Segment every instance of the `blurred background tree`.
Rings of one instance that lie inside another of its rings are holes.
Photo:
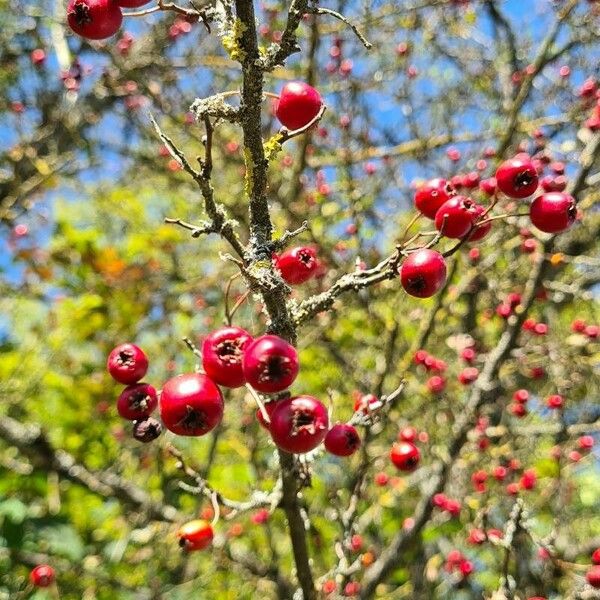
[[[300,499],[317,589],[339,594],[386,598],[591,598],[585,575],[600,534],[597,450],[588,447],[600,428],[598,360],[599,201],[597,85],[600,63],[598,2],[505,0],[368,2],[338,0],[322,4],[345,15],[373,46],[368,51],[349,26],[328,14],[304,16],[297,31],[301,51],[266,75],[265,89],[276,94],[286,80],[304,80],[321,91],[328,109],[314,131],[290,141],[271,161],[268,196],[277,236],[309,222],[298,239],[316,246],[323,265],[319,278],[292,290],[291,305],[328,290],[343,274],[374,265],[391,253],[411,220],[414,189],[426,178],[445,177],[483,201],[478,181],[492,176],[499,160],[522,150],[537,156],[552,179],[564,175],[577,194],[582,220],[554,241],[530,227],[528,217],[507,217],[478,245],[465,245],[449,259],[448,285],[433,300],[412,300],[394,279],[343,294],[299,327],[300,375],[293,388],[330,402],[335,422],[349,419],[361,394],[388,395],[405,380],[405,388],[382,420],[364,429],[362,452],[346,460],[318,453]],[[0,598],[128,599],[291,598],[295,590],[294,565],[284,512],[252,501],[246,510],[222,510],[212,550],[188,555],[179,552],[175,532],[180,524],[201,514],[211,519],[211,501],[181,483],[193,484],[166,448],[171,443],[223,497],[243,502],[277,486],[278,470],[273,444],[255,418],[255,404],[244,389],[226,392],[225,420],[210,436],[190,440],[167,434],[145,447],[135,441],[114,408],[119,390],[105,371],[106,354],[119,342],[134,341],[152,360],[147,380],[158,388],[171,376],[195,369],[196,358],[181,338],[198,341],[224,321],[226,297],[231,307],[247,290],[235,264],[218,256],[231,250],[217,235],[195,237],[164,218],[196,223],[205,218],[200,191],[155,134],[148,113],[189,157],[204,154],[205,130],[189,109],[195,99],[241,87],[241,73],[236,54],[222,48],[227,33],[168,11],[125,19],[121,32],[107,41],[89,43],[69,33],[63,1],[0,0],[0,424]],[[212,138],[214,195],[236,221],[242,244],[248,242],[248,203],[244,189],[244,146],[239,126],[219,121]],[[400,428],[416,427],[423,459],[415,474],[399,478],[387,456]],[[280,43],[290,3],[257,4],[259,45]],[[261,296],[252,294],[241,304],[234,321],[257,336],[266,329]],[[58,586],[35,592],[27,581],[29,569],[42,561],[56,568]],[[279,128],[269,96],[263,103],[263,139],[269,139]],[[494,386],[466,385],[464,370],[472,362]],[[513,392],[528,389],[527,415],[514,415]],[[435,491],[459,502],[452,510],[430,509]],[[550,394],[562,394],[566,409],[552,412],[545,404]],[[474,531],[503,531],[507,548],[488,534],[481,545]],[[418,364],[413,358],[419,349],[439,360]],[[522,477],[533,468],[538,479],[532,491]],[[435,376],[445,379],[445,390],[434,394]]]

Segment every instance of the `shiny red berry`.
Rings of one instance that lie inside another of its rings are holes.
[[[591,557],[592,563],[596,565],[600,565],[600,548],[598,548],[592,553]]]
[[[420,458],[420,451],[413,443],[404,441],[394,443],[390,452],[390,458],[393,464],[400,470],[409,472],[414,470],[418,465]]]
[[[273,335],[263,335],[255,340],[245,348],[243,360],[243,371],[247,382],[257,391],[265,393],[276,393],[286,389],[294,382],[299,370],[298,355],[294,347],[280,337]]]
[[[158,403],[158,399],[156,391],[154,387],[145,383],[133,384],[125,388],[120,395],[117,402],[117,409],[120,416],[129,420],[139,420],[148,417],[156,408]]]
[[[187,552],[202,550],[208,547],[213,540],[214,534],[211,524],[204,520],[197,519],[186,523],[180,527],[177,533],[180,547]]]
[[[421,249],[409,255],[407,259],[402,263],[400,270],[401,283],[405,291],[409,294],[416,297],[423,298],[431,297],[440,290],[446,280],[446,265],[444,257],[437,251],[429,249]]]
[[[451,238],[463,238],[470,230],[474,221],[478,216],[475,202],[464,196],[455,196],[444,203],[437,212],[435,218],[435,227],[439,231],[446,237]]]
[[[562,396],[558,395],[559,394],[555,394],[550,396],[549,396],[546,401],[547,407],[551,409],[559,409],[563,407],[564,402]]]
[[[169,380],[163,387],[159,403],[161,418],[166,428],[176,434],[186,436],[200,436],[206,434],[219,424],[223,415],[224,405],[221,393],[217,386],[210,378],[205,375],[194,373],[179,375]]]
[[[329,425],[327,409],[320,401],[313,397],[305,395],[290,398],[279,401],[272,415],[270,430],[273,441],[282,450],[292,453],[304,453],[315,449],[324,439],[328,431]]]
[[[349,424],[335,424],[327,433],[324,440],[325,449],[330,453],[337,456],[350,456],[360,447],[361,441],[358,433],[355,427]]]
[[[67,18],[69,26],[75,33],[85,38],[96,40],[108,38],[115,34],[121,26],[123,17],[119,5],[113,0],[70,0],[67,7]]]
[[[55,570],[51,566],[44,564],[35,566],[30,573],[29,577],[31,584],[37,587],[42,588],[49,587],[55,580]]]
[[[538,175],[535,166],[531,160],[525,156],[518,156],[503,162],[498,168],[495,175],[498,188],[506,195],[512,198],[525,198],[533,194],[537,188],[538,184]]]
[[[318,91],[309,85],[303,82],[289,82],[283,88],[280,94],[276,109],[276,115],[280,122],[289,130],[296,130],[302,128],[313,120],[319,112],[323,103],[322,99]]]
[[[144,352],[136,345],[130,343],[126,343],[118,346],[112,350],[108,357],[107,364],[108,371],[113,378],[120,383],[127,384],[135,383],[142,379],[146,373],[148,368],[148,360]]]
[[[315,250],[308,246],[302,246],[288,250],[275,258],[275,264],[281,273],[284,280],[290,284],[301,284],[314,277],[317,272],[319,265]]]
[[[520,389],[516,391],[515,391],[513,395],[513,399],[516,403],[523,404],[527,403],[529,399],[529,392],[525,389]]]
[[[450,183],[444,179],[436,178],[427,182],[416,191],[414,198],[415,205],[418,211],[430,219],[434,219],[437,212],[442,205],[451,197],[456,195],[456,191]]]
[[[252,342],[252,336],[242,328],[233,326],[219,328],[209,334],[204,340],[202,346],[202,354],[203,366],[206,373],[217,384],[231,388],[236,388],[245,384],[245,378],[243,372],[242,362],[245,348]]]
[[[563,231],[569,228],[575,220],[577,215],[577,208],[574,198],[568,194],[560,192],[548,192],[535,198],[530,207],[530,214],[531,222],[540,230],[547,233],[555,233]]]

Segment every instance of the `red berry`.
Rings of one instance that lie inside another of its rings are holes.
[[[161,418],[166,428],[178,435],[191,436],[200,436],[206,434],[219,424],[223,415],[224,405],[221,393],[217,386],[210,378],[205,375],[195,373],[176,376],[165,383],[159,401]]]
[[[534,253],[537,248],[537,240],[531,238],[523,241],[520,247],[522,253],[529,254]]]
[[[436,251],[429,249],[420,249],[410,255],[403,263],[400,269],[400,273],[401,283],[405,291],[409,294],[416,297],[423,298],[431,297],[444,285],[446,278],[446,265],[445,260],[441,254]]]
[[[528,401],[529,397],[529,392],[525,389],[520,389],[516,391],[515,391],[513,395],[513,400],[517,403],[521,404],[525,404]]]
[[[466,367],[458,376],[459,382],[464,385],[467,385],[474,382],[477,378],[479,374],[479,370],[474,367]]]
[[[323,441],[327,433],[329,424],[327,410],[321,402],[313,397],[306,395],[284,399],[278,402],[272,416],[270,430],[273,441],[282,450],[292,453],[303,453],[311,451]]]
[[[299,370],[298,355],[294,347],[280,337],[273,335],[264,335],[257,338],[245,348],[243,359],[243,372],[247,382],[257,391],[265,393],[273,393],[280,392],[288,388],[294,382]]]
[[[454,517],[459,517],[461,510],[461,503],[457,500],[451,499],[447,499],[445,506],[445,510],[449,513]]]
[[[328,595],[332,593],[336,590],[336,584],[334,580],[330,579],[324,582],[322,586],[322,590],[323,594]]]
[[[442,205],[451,197],[456,195],[456,191],[449,182],[444,179],[436,178],[427,182],[416,191],[414,200],[417,210],[430,219],[434,219],[437,212]]]
[[[139,420],[148,417],[155,409],[158,403],[157,393],[154,387],[145,383],[138,383],[126,387],[120,395],[117,402],[117,409],[121,417],[130,420]]]
[[[525,417],[528,413],[527,409],[524,404],[514,404],[510,405],[510,410],[513,415],[519,418],[521,418]]]
[[[122,23],[123,18],[120,7],[114,0],[70,0],[67,7],[67,19],[70,27],[74,32],[83,37],[94,40],[104,39],[112,36],[118,31]]]
[[[282,89],[276,109],[276,116],[283,125],[290,130],[296,130],[302,128],[314,119],[319,112],[323,103],[319,92],[308,84],[301,82],[289,82]]]
[[[600,335],[600,327],[597,325],[587,325],[584,330],[584,334],[589,338],[591,339],[595,339],[599,337]]]
[[[350,542],[350,546],[353,551],[358,551],[362,548],[363,544],[363,540],[361,535],[356,534],[351,537]]]
[[[389,477],[386,473],[382,472],[379,472],[375,475],[374,480],[376,485],[382,487],[386,485],[389,481]]]
[[[513,496],[518,495],[519,491],[519,486],[518,484],[513,482],[513,483],[508,484],[506,487],[506,491],[508,494]]]
[[[187,552],[202,550],[208,547],[212,542],[214,534],[211,524],[204,520],[196,519],[184,524],[177,532],[180,547]]]
[[[571,324],[571,330],[574,332],[580,333],[584,332],[586,326],[585,322],[581,319],[575,319]]]
[[[459,569],[463,577],[467,577],[471,574],[472,574],[474,570],[474,566],[472,562],[468,560],[464,560],[466,561],[461,562],[459,566]]]
[[[591,557],[592,563],[596,565],[600,565],[600,548],[598,548],[592,553]]]
[[[445,389],[446,383],[445,379],[440,376],[433,376],[427,380],[427,387],[431,393],[441,393]]]
[[[535,198],[530,207],[530,217],[533,224],[542,231],[548,233],[555,233],[563,231],[570,227],[573,223],[577,215],[577,209],[574,198],[568,194],[560,192],[548,192]]]
[[[55,570],[51,566],[44,564],[35,566],[30,573],[30,582],[36,587],[42,588],[49,587],[55,580]]]
[[[562,408],[564,403],[563,400],[562,396],[558,395],[559,394],[556,394],[549,396],[546,401],[547,407],[551,409],[558,409]]]
[[[498,187],[504,194],[512,198],[525,198],[533,194],[537,188],[538,184],[538,175],[534,164],[528,157],[520,156],[508,160],[502,163],[498,168],[495,175]]]
[[[204,340],[202,346],[202,357],[204,370],[209,377],[218,384],[232,388],[236,388],[244,385],[245,381],[242,365],[242,361],[245,349],[252,341],[252,336],[244,329],[234,326],[221,328],[209,334]]]
[[[475,202],[464,196],[454,196],[445,202],[436,213],[435,220],[436,229],[449,238],[462,238],[469,232],[473,224],[474,219],[478,217],[478,215]]]
[[[31,55],[30,55],[32,63],[36,66],[38,66],[44,63],[46,59],[46,54],[44,50],[40,48],[32,50]]]
[[[594,445],[594,438],[590,435],[585,435],[578,438],[578,447],[583,450],[590,450]]]
[[[347,583],[344,589],[344,595],[350,597],[355,596],[359,594],[361,588],[360,583],[356,582],[351,582]]]
[[[600,588],[600,566],[592,566],[588,571],[586,575],[586,579],[590,586],[597,589]]]
[[[534,488],[537,480],[537,476],[535,470],[529,469],[531,470],[526,470],[523,474],[520,479],[520,484],[523,489],[530,490]]]
[[[327,451],[336,456],[350,456],[360,447],[361,441],[358,433],[355,427],[349,424],[336,424],[328,431],[324,440],[324,444]]]
[[[142,379],[146,373],[148,368],[148,360],[144,352],[136,345],[129,343],[125,343],[114,348],[108,356],[107,367],[110,374],[113,378],[120,383],[127,384],[135,383]]]
[[[476,352],[473,348],[469,347],[464,349],[463,349],[461,353],[461,358],[466,362],[470,364],[475,360],[476,356]]]
[[[417,437],[417,431],[413,426],[408,426],[401,429],[398,435],[398,441],[414,442]]]
[[[495,177],[492,177],[487,179],[482,180],[479,184],[479,188],[485,195],[492,196],[496,192],[497,184]]]
[[[409,442],[398,442],[393,444],[390,453],[390,458],[393,464],[401,471],[413,471],[417,466],[420,459],[420,451],[415,445]]]
[[[275,258],[276,267],[280,270],[283,278],[288,284],[300,284],[305,282],[312,278],[317,272],[319,265],[315,250],[310,247],[303,246],[291,249],[283,253]]]

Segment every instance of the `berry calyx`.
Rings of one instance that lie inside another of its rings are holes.
[[[303,453],[311,451],[323,441],[327,434],[329,426],[328,414],[324,405],[318,400],[311,396],[304,395],[290,398],[279,401],[272,415],[270,429],[271,435],[274,442],[280,449],[290,453]]]
[[[107,367],[110,374],[117,382],[124,384],[132,384],[137,382],[144,377],[148,368],[148,360],[144,352],[136,345],[129,343],[125,343],[114,348],[108,356]]]
[[[67,9],[67,18],[70,28],[77,34],[87,39],[98,40],[110,37],[116,33],[121,26],[123,17],[119,5],[113,0],[70,0]]]
[[[134,423],[132,433],[134,439],[143,443],[148,443],[158,438],[162,432],[162,425],[157,419],[150,417],[133,422]]]
[[[312,121],[317,115],[322,107],[323,101],[318,91],[311,86],[303,82],[289,82],[282,88],[275,112],[278,119],[287,129],[292,130],[300,129]]]
[[[533,224],[542,231],[548,233],[557,233],[566,230],[572,225],[576,218],[577,214],[577,208],[574,198],[568,194],[560,192],[548,192],[535,198],[530,207],[530,217]]]
[[[312,278],[317,272],[319,265],[315,250],[308,246],[296,247],[285,252],[275,258],[275,264],[285,281],[290,284],[300,284],[305,282]]]
[[[427,182],[416,191],[414,198],[415,206],[419,212],[430,219],[434,219],[437,212],[442,205],[449,199],[456,194],[456,190],[446,179],[436,178]]]
[[[126,387],[120,395],[117,402],[117,409],[120,416],[128,420],[132,421],[146,418],[154,411],[158,403],[158,399],[156,391],[154,387],[145,383],[138,383]]]
[[[179,375],[169,380],[163,387],[159,403],[161,419],[166,428],[176,434],[186,436],[199,436],[204,435],[216,427],[222,419],[224,407],[223,399],[220,391],[216,384],[206,375],[194,373]]]
[[[35,566],[30,573],[29,577],[31,584],[36,587],[43,588],[49,587],[55,580],[55,570],[51,566],[44,564]]]
[[[220,328],[207,335],[202,344],[202,353],[203,367],[207,375],[218,384],[231,388],[235,388],[245,385],[245,379],[242,365],[245,348],[252,342],[252,336],[242,328],[234,326]]]
[[[208,547],[213,540],[214,534],[211,524],[204,520],[197,519],[189,522],[180,527],[177,533],[179,540],[179,545],[184,551],[189,552],[202,550]]]
[[[535,166],[531,160],[525,156],[517,156],[502,163],[498,168],[495,176],[498,188],[506,195],[512,198],[525,198],[533,194],[537,188],[538,184],[538,175]]]
[[[336,424],[328,431],[325,437],[324,442],[325,447],[328,452],[336,456],[350,456],[360,447],[361,441],[358,433],[355,427],[349,424]]]
[[[462,238],[470,231],[474,221],[479,215],[476,208],[476,203],[470,199],[464,196],[455,196],[446,201],[438,210],[435,217],[435,227],[439,231],[446,237],[451,238]]]
[[[400,270],[401,283],[405,291],[410,295],[420,298],[425,298],[430,297],[440,290],[446,280],[446,265],[445,260],[441,254],[434,250],[424,248],[412,253],[402,264]]]
[[[402,441],[393,444],[390,453],[390,458],[393,464],[400,470],[409,472],[414,470],[418,465],[420,458],[420,450],[411,442]]]
[[[280,337],[273,335],[263,335],[255,340],[245,348],[243,360],[243,372],[247,382],[257,391],[265,393],[274,393],[283,391],[293,383],[299,371],[298,354],[294,347]]]

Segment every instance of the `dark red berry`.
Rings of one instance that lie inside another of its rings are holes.
[[[182,549],[187,552],[202,550],[208,547],[212,542],[214,535],[212,525],[205,520],[197,519],[189,522],[180,527],[177,534],[179,540],[179,544]]]
[[[570,227],[576,219],[577,213],[577,208],[574,198],[568,194],[560,192],[548,192],[535,198],[530,207],[530,217],[533,224],[542,231],[548,233],[555,233],[563,231]]]
[[[349,424],[336,424],[328,431],[324,440],[324,444],[327,451],[336,456],[350,456],[360,447],[361,441],[358,433],[355,427]]]
[[[420,249],[410,255],[402,264],[400,270],[401,283],[405,291],[409,294],[416,297],[423,298],[431,297],[442,288],[446,279],[446,265],[445,260],[439,252],[429,249]]]
[[[435,223],[436,229],[442,233],[445,237],[452,238],[463,238],[470,230],[474,221],[478,216],[475,202],[464,196],[455,196],[444,203],[437,212],[435,218]]]
[[[108,357],[107,366],[110,375],[117,381],[124,384],[130,384],[135,383],[142,379],[146,373],[148,368],[148,360],[144,352],[136,345],[130,343],[126,343],[118,346],[112,350]]]
[[[30,582],[36,587],[42,588],[49,587],[55,580],[55,573],[54,569],[50,566],[45,564],[35,566],[30,573]]]
[[[142,419],[150,415],[155,409],[158,403],[157,393],[154,387],[145,383],[138,383],[126,387],[120,395],[117,402],[117,409],[121,417],[132,421]]]
[[[112,36],[119,30],[123,19],[120,7],[114,0],[70,0],[67,7],[67,18],[69,26],[74,32],[83,37],[94,40],[104,39]]]
[[[217,386],[210,378],[205,375],[194,373],[179,375],[169,380],[163,387],[159,403],[161,419],[166,428],[178,435],[191,436],[200,436],[206,434],[219,424],[223,415],[224,405],[221,393]]]
[[[328,431],[329,425],[327,410],[321,402],[313,397],[306,395],[280,400],[272,414],[270,430],[273,441],[282,450],[292,453],[303,453],[311,451],[323,441]]]
[[[265,393],[276,393],[284,390],[292,384],[298,373],[299,368],[297,352],[294,347],[280,337],[273,335],[263,335],[255,340],[245,348],[243,360],[243,371],[247,382],[256,390]]]
[[[319,265],[315,250],[311,247],[304,246],[291,249],[283,253],[275,258],[275,265],[280,271],[284,280],[290,284],[300,284],[305,282],[312,278],[317,272]]]
[[[132,436],[133,434],[134,439],[143,443],[148,443],[158,438],[162,432],[162,426],[158,420],[150,417],[144,419],[135,421],[133,427]]]
[[[403,441],[394,443],[390,452],[390,458],[393,464],[401,471],[413,471],[417,466],[420,459],[420,452],[416,446],[410,442]]]
[[[586,575],[586,579],[589,585],[596,589],[600,588],[600,566],[592,566],[588,571]]]
[[[456,195],[456,191],[450,183],[444,179],[436,178],[427,182],[416,191],[414,198],[415,205],[418,211],[430,219],[434,219],[437,212],[442,205],[451,197]]]
[[[218,384],[231,388],[236,388],[246,384],[242,365],[245,348],[252,342],[252,336],[244,329],[234,326],[229,326],[218,329],[209,334],[204,340],[202,346],[202,357],[204,370],[209,377]]]
[[[531,160],[525,156],[517,156],[502,163],[498,168],[495,175],[498,187],[504,194],[512,198],[525,198],[533,194],[537,188],[538,184],[538,175],[535,166]]]
[[[280,122],[289,130],[296,130],[302,128],[313,120],[319,112],[323,104],[322,99],[318,91],[306,83],[300,82],[289,82],[283,87],[277,104],[276,115]]]

